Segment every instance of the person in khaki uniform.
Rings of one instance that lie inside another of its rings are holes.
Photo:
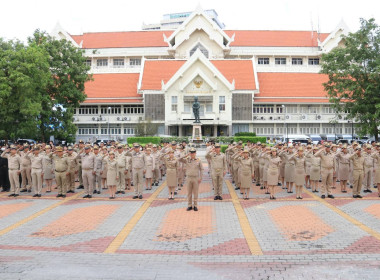
[[[117,148],[117,152],[115,154],[115,158],[117,162],[118,166],[118,172],[117,177],[119,178],[118,181],[116,194],[125,194],[125,175],[127,174],[128,170],[128,161],[126,154],[128,154],[123,151],[123,146],[118,144]]]
[[[239,161],[240,165],[239,169],[241,170],[240,176],[242,177],[240,178],[241,184],[241,189],[243,193],[243,199],[248,200],[251,187],[252,187],[252,180],[254,177],[254,164],[252,158],[249,157],[249,150],[247,149],[243,149],[245,150],[239,152],[239,157],[238,155],[235,159]]]
[[[151,148],[147,148],[146,150],[145,159],[144,159],[146,166],[145,181],[146,179],[146,190],[151,190],[153,183],[152,185],[153,172],[155,165],[155,159],[151,154]]]
[[[316,157],[320,157],[321,159],[321,166],[322,188],[322,193],[321,197],[323,200],[326,196],[333,199],[335,197],[331,194],[331,190],[333,182],[333,177],[334,167],[335,163],[334,156],[331,152],[330,148],[331,148],[330,144],[326,144],[324,150],[322,149],[315,154]]]
[[[33,147],[33,153],[31,152],[27,153],[25,156],[30,159],[31,163],[31,168],[32,182],[33,190],[34,194],[33,197],[41,197],[42,184],[43,174],[43,156],[39,154],[40,150],[38,146]]]
[[[338,174],[340,182],[341,188],[341,192],[343,193],[347,193],[347,182],[349,178],[350,160],[350,156],[352,156],[348,153],[347,146],[348,145],[344,145],[341,151],[336,153],[336,156],[338,164]]]
[[[153,180],[152,185],[158,186],[161,175],[160,177],[160,153],[157,149],[157,145],[153,144],[155,145],[152,145],[152,151],[151,155],[154,157],[155,161],[155,165],[153,171]]]
[[[259,142],[251,148],[251,156],[253,160],[254,166],[254,178],[256,185],[256,186],[260,186],[260,182],[259,163],[259,153],[261,145],[261,142]]]
[[[310,179],[311,184],[312,192],[316,193],[320,191],[318,191],[319,186],[319,182],[321,175],[321,161],[320,157],[316,157],[315,154],[316,153],[318,152],[318,147],[313,147],[313,152],[306,155],[308,157],[311,159]]]
[[[207,153],[206,154],[206,159],[210,160],[212,178],[214,189],[214,196],[215,194],[214,200],[223,200],[222,195],[222,189],[224,177],[226,175],[227,169],[227,165],[226,156],[222,153],[220,152],[221,148],[220,144],[216,143],[214,147]]]
[[[107,168],[108,152],[106,147],[103,147],[102,150],[102,169],[100,173],[101,173],[102,185],[102,189],[106,189],[108,188],[107,183]]]
[[[69,161],[69,171],[68,169],[69,174],[67,178],[67,189],[68,187],[67,193],[75,193],[75,178],[78,171],[78,165],[77,154],[78,153],[74,152],[73,147],[69,146],[68,149],[67,154],[66,154]]]
[[[202,163],[200,159],[196,157],[196,148],[190,148],[189,153],[178,160],[183,162],[186,170],[187,195],[188,197],[188,206],[187,211],[193,210],[198,212],[198,196],[199,184],[201,183],[203,175],[203,167]]]
[[[353,165],[353,198],[363,198],[360,194],[361,189],[363,181],[364,173],[364,164],[365,159],[363,155],[361,154],[361,150],[360,146],[357,146],[354,153],[350,156],[351,161],[352,159]]]
[[[364,155],[364,178],[363,180],[364,184],[364,188],[363,192],[368,193],[372,193],[372,192],[371,188],[372,184],[373,171],[375,164],[373,157],[371,155],[372,151],[372,147],[371,145],[367,145]]]
[[[169,191],[169,195],[168,199],[170,200],[174,200],[174,197],[175,189],[177,186],[177,171],[178,159],[174,156],[174,152],[171,148],[167,153],[162,153],[160,157],[161,158],[162,158],[166,167],[167,177],[167,184]]]
[[[94,180],[93,177],[96,173],[95,159],[95,155],[91,152],[91,147],[90,145],[86,145],[84,149],[84,153],[80,152],[76,158],[81,160],[82,173],[82,177],[84,186],[85,194],[82,198],[92,198],[93,188],[94,188],[93,184]]]
[[[29,151],[29,145],[25,144],[22,151],[19,151],[19,152],[21,159],[21,175],[22,179],[21,188],[20,192],[31,192],[32,183],[31,174],[31,163],[30,159],[27,155]]]
[[[374,182],[373,182],[376,186],[378,190],[378,195],[380,198],[380,144],[377,143],[376,145],[376,149],[371,155],[375,160],[375,169]]]
[[[9,178],[11,186],[11,190],[9,191],[12,193],[7,196],[11,197],[15,197],[19,196],[20,186],[19,176],[21,172],[20,170],[21,166],[21,158],[18,153],[17,155],[17,150],[16,146],[12,145],[11,146],[11,147],[4,151],[1,156],[2,158],[6,158],[8,161],[8,170]]]
[[[103,169],[102,164],[103,166],[103,155],[100,153],[99,146],[95,145],[93,149],[94,154],[95,158],[95,168],[96,172],[95,172],[93,184],[94,188],[93,193],[96,194],[94,193],[100,194],[101,192],[102,186],[102,182],[101,173]]]
[[[275,188],[278,184],[279,171],[282,159],[277,155],[277,149],[275,148],[271,148],[267,155],[268,163],[269,161],[267,172],[268,181],[267,182],[270,195],[270,199],[276,199],[275,196]]]
[[[50,157],[51,151],[51,147],[50,145],[46,145],[45,147],[45,151],[42,153],[43,157],[43,178],[45,181],[46,186],[47,188],[46,192],[49,193],[51,192],[52,187],[52,183],[55,175],[54,168],[54,162],[52,158]]]
[[[115,154],[112,150],[106,158],[105,156],[106,172],[106,184],[109,190],[110,197],[108,198],[113,199],[115,199],[116,189],[116,185],[118,184],[118,180],[120,179],[118,176],[120,173],[118,169],[118,165],[116,160],[115,159]]]
[[[135,194],[132,199],[137,199],[137,198],[141,199],[144,197],[142,196],[143,190],[143,176],[145,173],[145,155],[140,150],[140,145],[136,143],[134,143],[134,149],[133,153],[129,152],[126,154],[131,157],[129,163],[131,167],[133,175],[133,182]]]
[[[303,147],[299,147],[297,153],[293,154],[294,155],[289,158],[289,160],[293,160],[295,163],[295,176],[294,181],[296,188],[296,198],[299,199],[303,199],[302,196],[302,189],[305,183],[306,173],[306,158],[304,154],[303,153]]]
[[[58,195],[55,197],[60,197],[64,198],[66,197],[67,187],[67,177],[69,174],[69,159],[63,155],[63,148],[59,146],[56,149],[56,154],[50,154],[54,161],[55,169],[55,177],[57,185],[58,191]]]
[[[84,189],[83,183],[82,170],[81,158],[78,158],[78,173],[79,181],[79,185],[77,189]],[[83,150],[85,145],[83,140],[80,140],[79,143],[79,147],[76,151],[77,154],[80,154],[82,150]]]

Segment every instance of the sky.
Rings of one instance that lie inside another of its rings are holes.
[[[343,18],[352,32],[356,31],[360,26],[360,18],[368,19],[374,17],[380,25],[380,0],[311,0],[237,0],[231,1],[223,0],[201,0],[197,1],[179,0],[109,0],[105,1],[95,0],[2,0],[0,7],[0,37],[7,39],[17,39],[24,41],[33,34],[34,30],[38,29],[50,32],[58,22],[70,34],[81,34],[85,32],[124,31],[141,30],[142,23],[159,23],[163,14],[181,12],[192,11],[200,4],[203,9],[215,9],[221,21],[226,25],[226,29],[249,30],[309,30],[313,29],[322,32],[331,32]]]

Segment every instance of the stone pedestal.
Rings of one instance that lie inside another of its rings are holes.
[[[193,124],[193,126],[192,139],[193,143],[197,143],[198,144],[203,142],[202,137],[202,131],[201,126],[203,125],[196,123],[198,124]]]

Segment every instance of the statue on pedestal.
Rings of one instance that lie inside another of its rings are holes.
[[[194,98],[194,102],[192,106],[195,119],[194,123],[200,123],[200,118],[199,114],[200,104],[198,101],[198,97],[196,95]]]

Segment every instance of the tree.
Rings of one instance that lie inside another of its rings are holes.
[[[153,136],[157,134],[158,130],[159,124],[155,123],[153,123],[151,119],[147,119],[146,121],[139,121],[135,129],[135,135],[139,137],[148,136]]]
[[[86,63],[86,59],[83,55],[84,51],[73,46],[72,43],[66,40],[58,40],[41,31],[37,30],[28,40],[30,46],[37,46],[46,52],[48,56],[50,75],[50,79],[48,85],[41,92],[41,111],[38,118],[39,133],[41,140],[47,141],[51,134],[57,138],[72,141],[77,129],[73,122],[74,109],[80,106],[78,105],[85,100],[86,96],[84,92],[85,88],[85,83],[93,78],[87,72],[91,69]]]
[[[374,135],[378,142],[378,138],[380,121],[380,110],[380,29],[373,18],[369,20],[361,19],[361,27],[357,32],[342,36],[343,46],[335,48],[331,52],[322,55],[322,66],[321,73],[327,74],[329,79],[323,86],[327,92],[331,103],[338,113],[347,112],[347,117],[360,125],[360,134],[363,135],[367,134]]]
[[[41,100],[39,93],[45,89],[50,79],[48,57],[46,51],[33,45],[28,46],[18,41],[5,41],[0,38],[0,133],[0,137],[5,138],[6,141],[11,138],[35,136],[37,133],[36,121],[42,109]]]

